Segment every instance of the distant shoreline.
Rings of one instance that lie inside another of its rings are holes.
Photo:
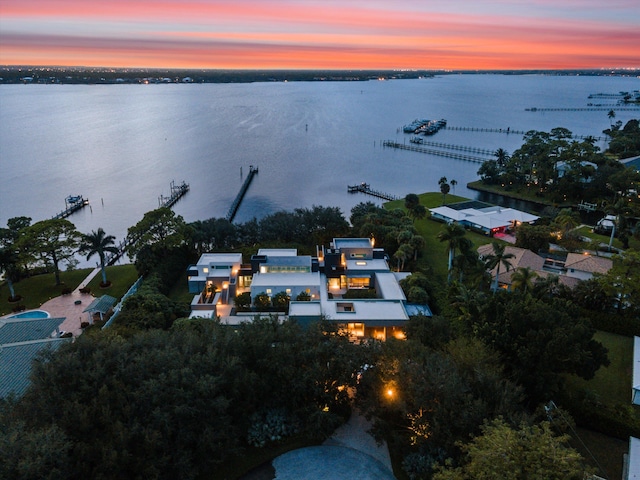
[[[542,70],[355,70],[269,70],[187,69],[130,68],[31,66],[0,66],[0,84],[177,84],[278,82],[301,81],[358,81],[430,78],[439,75],[472,74],[517,75],[598,76],[610,76],[635,77],[640,75],[640,69]]]

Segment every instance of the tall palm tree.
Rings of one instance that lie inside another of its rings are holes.
[[[494,155],[496,158],[496,162],[501,172],[503,168],[507,165],[506,164],[509,159],[509,155],[507,151],[501,148],[499,148],[495,151]]]
[[[518,267],[512,275],[511,280],[511,284],[512,290],[517,291],[522,291],[526,294],[528,292],[533,289],[534,283],[534,279],[538,277],[537,273],[529,267]]]
[[[613,119],[615,119],[616,115],[615,111],[612,108],[608,113],[608,117],[610,120],[611,127],[613,127]]]
[[[83,235],[82,243],[78,251],[83,254],[86,254],[86,259],[88,260],[93,256],[97,254],[99,257],[102,276],[102,284],[107,286],[107,280],[105,266],[105,253],[107,252],[116,254],[119,251],[115,245],[115,237],[111,235],[107,235],[101,227],[87,235]]]
[[[453,178],[450,182],[450,184],[453,188],[453,193],[455,196],[455,188],[458,182],[454,179]]]
[[[493,253],[485,257],[485,265],[488,270],[492,270],[497,267],[494,283],[493,290],[497,291],[499,282],[500,266],[503,265],[508,272],[512,265],[510,259],[515,257],[515,255],[511,253],[505,253],[505,245],[494,241],[492,244],[493,249]]]
[[[446,194],[449,193],[450,189],[450,185],[447,183],[448,181],[446,177],[441,177],[439,180],[440,189],[443,196],[443,200],[442,204],[444,205],[445,204]]]
[[[440,231],[437,236],[440,242],[448,242],[449,255],[448,258],[448,280],[450,283],[454,257],[456,250],[464,251],[471,247],[471,241],[465,237],[466,231],[463,226],[455,222],[445,224],[444,230]]]

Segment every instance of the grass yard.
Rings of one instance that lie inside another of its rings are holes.
[[[63,289],[67,288],[74,290],[92,270],[91,268],[60,272],[61,285],[55,285],[55,277],[53,273],[32,276],[14,283],[14,288],[16,295],[22,295],[22,301],[15,303],[9,303],[8,299],[10,295],[7,283],[3,282],[0,286],[0,315],[12,313],[12,309],[18,304],[23,305],[28,309],[32,309],[37,308],[45,302],[52,298],[62,294]]]
[[[138,278],[137,270],[133,264],[111,266],[106,268],[106,274],[108,281],[111,281],[111,285],[107,288],[101,288],[100,285],[102,278],[101,273],[97,274],[88,285],[94,295],[99,296],[105,294],[109,295],[115,298],[120,299],[128,290]]]
[[[0,315],[12,313],[12,309],[18,304],[24,305],[28,309],[38,308],[45,302],[62,294],[63,289],[67,288],[73,290],[82,282],[93,269],[92,268],[60,272],[62,285],[55,286],[55,278],[53,273],[33,276],[14,283],[14,289],[16,293],[24,298],[19,302],[12,304],[8,303],[9,293],[8,285],[4,281],[0,287]],[[88,285],[94,295],[107,294],[119,299],[137,279],[137,272],[132,264],[107,267],[107,277],[113,284],[107,289],[100,289],[101,276],[100,272]]]
[[[440,242],[437,237],[438,233],[444,229],[444,223],[427,218],[413,222],[418,233],[425,239],[425,246],[422,253],[422,257],[418,261],[418,268],[430,266],[433,270],[433,274],[444,280],[447,276],[448,250],[446,242]],[[437,207],[442,205],[442,193],[431,192],[418,195],[420,199],[420,203],[428,209]],[[490,243],[495,240],[487,236],[467,230],[466,237],[472,241],[474,250],[480,246]],[[392,210],[398,208],[405,210],[403,199],[384,203],[384,208]],[[456,203],[469,200],[469,199],[453,195],[446,195],[446,204]]]
[[[593,240],[596,240],[603,244],[608,245],[610,240],[610,235],[603,235],[595,233],[592,230],[589,226],[584,226],[576,230],[582,236],[587,237]],[[629,248],[640,249],[640,240],[635,239],[634,237],[629,237]],[[614,238],[613,247],[622,249],[622,242],[618,238]]]
[[[593,338],[600,342],[609,350],[608,354],[610,365],[599,369],[593,379],[588,381],[576,376],[571,376],[567,378],[568,387],[577,390],[583,390],[596,397],[601,403],[613,406],[618,405],[631,405],[631,391],[633,356],[633,338],[601,331],[597,331]]]

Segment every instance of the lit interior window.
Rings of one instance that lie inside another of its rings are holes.
[[[360,266],[364,266],[368,264],[367,263],[366,261],[356,261],[356,265]]]

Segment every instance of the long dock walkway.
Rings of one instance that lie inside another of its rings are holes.
[[[510,127],[504,128],[488,128],[466,127],[446,126],[444,129],[456,131],[482,132],[489,133],[496,133],[511,134],[524,135],[529,132],[511,129]],[[590,140],[601,141],[606,139],[605,137],[601,137],[577,135],[572,135],[571,138],[577,140]],[[532,111],[544,111],[545,109],[525,109]],[[546,109],[547,110],[572,110],[570,109]],[[630,109],[634,111],[639,109]]]
[[[159,201],[159,208],[165,207],[170,208],[183,196],[189,191],[190,185],[183,181],[181,185],[176,185],[175,180],[170,183],[171,194],[166,197],[160,194]],[[115,253],[105,253],[105,265],[112,266],[126,253],[126,249],[140,237],[132,237],[128,235],[116,246],[117,250]]]
[[[383,147],[387,147],[423,153],[450,158],[467,161],[478,163],[482,163],[489,159],[455,152],[452,152],[422,147],[414,145],[408,145],[388,140],[383,142]]]
[[[170,190],[171,194],[167,197],[166,197],[161,194],[158,199],[159,208],[164,207],[170,208],[183,196],[188,192],[190,187],[187,183],[183,181],[181,185],[176,185],[174,180],[170,185]]]
[[[253,165],[250,165],[249,173],[245,179],[238,193],[227,214],[226,219],[230,222],[232,222],[243,199],[248,189],[250,184],[254,177],[258,172],[258,167],[253,168]]]
[[[59,213],[53,216],[52,219],[60,219],[69,217],[72,214],[88,205],[89,205],[89,200],[84,198],[81,194],[76,196],[69,196],[65,198],[65,209]]]
[[[389,201],[396,200],[400,199],[400,197],[371,189],[369,184],[363,182],[359,185],[348,185],[348,193],[362,193],[376,197],[382,199]]]

